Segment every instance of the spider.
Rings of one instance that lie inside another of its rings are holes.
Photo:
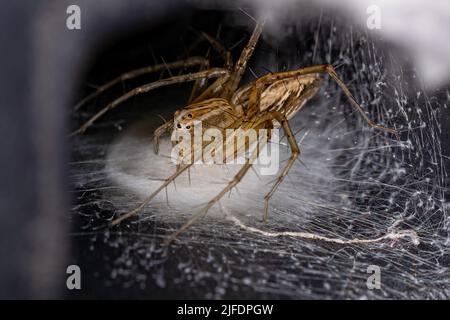
[[[198,67],[200,71],[170,77],[146,84],[133,89],[113,101],[94,115],[71,135],[82,133],[107,112],[132,97],[165,86],[178,83],[195,81],[187,106],[175,112],[174,117],[156,129],[153,136],[154,151],[158,153],[160,135],[168,132],[185,131],[192,132],[194,120],[201,121],[211,127],[218,127],[222,129],[265,129],[282,128],[286,136],[291,152],[289,159],[279,174],[274,184],[264,198],[264,206],[263,221],[267,220],[270,199],[284,179],[300,153],[300,149],[289,124],[289,119],[296,115],[303,105],[315,95],[323,83],[320,74],[328,74],[338,85],[347,97],[351,105],[369,126],[398,136],[398,130],[372,122],[336,72],[332,65],[326,64],[306,67],[290,71],[269,73],[244,86],[239,86],[250,59],[263,30],[263,22],[257,22],[254,31],[236,63],[232,61],[231,54],[215,39],[203,32],[200,41],[207,41],[222,57],[225,65],[221,68],[210,68],[208,59],[200,57],[191,57],[183,60],[142,68],[125,73],[102,86],[78,103],[75,108],[77,110],[86,103],[117,83],[149,73],[179,68]],[[256,154],[251,154],[231,181],[213,198],[205,205],[201,211],[195,214],[167,239],[169,243],[183,231],[187,229],[198,219],[205,216],[210,208],[216,204],[221,198],[241,181],[251,167]],[[176,171],[165,179],[163,183],[134,209],[118,217],[109,224],[113,226],[138,213],[160,192],[191,166],[194,162],[179,164]]]

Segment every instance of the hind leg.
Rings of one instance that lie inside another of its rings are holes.
[[[357,102],[348,88],[340,78],[333,67],[329,64],[320,65],[302,68],[296,70],[283,72],[271,73],[259,78],[254,84],[249,97],[249,109],[247,116],[250,117],[259,111],[260,98],[263,91],[267,86],[279,80],[296,77],[302,75],[321,73],[325,73],[329,74],[342,90],[349,100],[353,108],[363,119],[369,126],[395,135],[398,137],[398,132],[396,129],[384,126],[376,123],[369,118],[362,107]]]
[[[285,116],[284,116],[278,112],[273,112],[272,114],[275,119],[280,123],[284,130],[289,144],[291,148],[291,155],[281,173],[277,178],[275,183],[269,192],[265,195],[264,200],[264,211],[263,220],[267,221],[268,216],[268,212],[269,202],[274,193],[287,175],[290,169],[300,154],[300,150],[294,135],[288,121]]]

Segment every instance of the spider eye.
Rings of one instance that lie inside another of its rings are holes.
[[[189,124],[187,127],[186,125],[186,129],[190,129],[191,126]]]
[[[192,118],[193,116],[190,112],[187,116],[188,118]]]
[[[176,125],[178,126],[176,127],[181,129],[182,127],[180,123],[179,123]]]

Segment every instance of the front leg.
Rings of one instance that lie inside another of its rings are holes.
[[[209,62],[207,59],[200,57],[190,57],[186,59],[173,62],[160,64],[141,68],[130,71],[122,74],[97,88],[97,90],[87,96],[76,104],[74,108],[74,112],[78,110],[88,102],[99,96],[100,94],[121,82],[123,83],[124,81],[133,79],[140,76],[161,71],[175,69],[192,67],[196,66],[200,66],[201,71],[209,67]]]
[[[247,159],[245,163],[231,181],[227,185],[227,186],[218,193],[214,198],[210,200],[202,210],[196,213],[187,221],[165,241],[168,245],[177,238],[179,234],[191,227],[194,222],[201,218],[205,217],[208,212],[214,205],[220,201],[220,199],[230,191],[241,181],[253,164],[253,162],[257,157],[259,147],[251,153],[253,154]]]
[[[159,150],[159,142],[160,136],[167,132],[171,131],[173,128],[173,119],[171,119],[160,126],[156,129],[155,130],[153,136],[153,144],[155,153],[158,154]]]
[[[110,226],[114,226],[119,224],[123,221],[139,213],[147,204],[151,202],[151,200],[163,190],[171,183],[182,173],[189,168],[193,164],[186,164],[177,168],[176,172],[170,176],[166,178],[162,184],[153,192],[146,198],[134,209],[118,217],[110,222]]]
[[[221,68],[212,68],[204,71],[171,77],[172,78],[163,79],[143,85],[132,90],[111,102],[109,104],[99,111],[86,122],[76,130],[69,135],[74,136],[85,132],[92,124],[106,113],[131,98],[141,94],[146,93],[158,88],[170,85],[193,81],[201,79],[222,78],[227,79],[229,75],[229,71]]]

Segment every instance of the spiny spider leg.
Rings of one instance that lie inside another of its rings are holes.
[[[200,35],[196,41],[187,49],[186,54],[188,57],[190,53],[193,50],[197,47],[203,42],[205,41],[205,40],[209,42],[212,47],[221,55],[223,60],[224,60],[224,67],[230,70],[233,65],[231,54],[222,44],[213,37],[205,32],[201,31]]]
[[[265,195],[264,199],[265,203],[264,206],[264,210],[263,221],[267,222],[268,214],[269,201],[272,196],[285,177],[288,173],[293,164],[300,154],[300,150],[294,135],[287,119],[285,116],[278,112],[271,112],[271,115],[280,123],[284,130],[289,144],[291,148],[291,155],[281,173],[278,177],[275,183],[269,192]]]
[[[213,37],[206,33],[202,31],[201,34],[221,56],[224,61],[224,68],[229,70],[232,68],[233,64],[232,57],[230,51],[225,48],[222,44]]]
[[[150,83],[144,85],[136,88],[128,92],[110,103],[105,107],[98,112],[93,116],[76,131],[72,132],[70,136],[73,136],[77,134],[82,133],[89,127],[98,119],[102,116],[107,112],[130,98],[140,94],[145,93],[158,88],[169,85],[174,84],[192,81],[205,78],[206,79],[215,78],[219,78],[223,77],[228,78],[229,74],[229,71],[221,68],[213,68],[211,69],[189,74],[176,76],[169,78],[163,79]]]
[[[189,48],[188,53],[204,41],[209,42],[212,47],[221,55],[224,62],[224,68],[230,71],[233,65],[231,54],[225,47],[214,38],[206,33],[202,31],[199,39]],[[188,101],[190,103],[194,102],[196,98],[198,98],[200,92],[206,87],[207,83],[206,79],[200,79],[195,81],[190,97]],[[200,65],[200,71],[205,69],[209,67],[209,65]]]
[[[227,185],[227,186],[218,193],[214,198],[210,200],[202,210],[196,213],[166,240],[165,241],[166,244],[169,244],[177,238],[179,234],[180,234],[191,226],[197,220],[204,217],[208,213],[209,209],[213,206],[225,195],[234,187],[239,183],[246,174],[250,168],[253,164],[253,161],[257,158],[259,150],[262,146],[257,146],[255,150],[252,153],[251,157],[248,158],[245,163],[231,181]]]
[[[161,136],[162,135],[166,132],[170,131],[173,127],[173,118],[172,118],[160,126],[154,131],[153,138],[153,143],[155,154],[158,154],[159,152],[159,140]]]
[[[200,95],[190,102],[197,102],[214,97],[221,97],[229,101],[238,87],[241,79],[246,69],[248,61],[250,58],[254,50],[262,32],[263,23],[258,22],[246,46],[243,50],[235,66],[230,68],[230,78],[225,81],[223,78],[219,78]],[[226,61],[225,66],[229,64]],[[212,40],[212,37],[208,37],[209,39]],[[210,43],[214,46],[216,44]],[[218,41],[216,45],[219,45]],[[226,58],[224,58],[225,62]]]
[[[189,104],[197,97],[198,97],[201,92],[206,88],[208,83],[207,79],[202,78],[204,79],[199,79],[195,81],[191,91],[191,93],[188,100],[188,104]],[[209,63],[208,61],[208,64],[200,67],[198,71],[202,71],[210,68]]]
[[[120,223],[124,220],[129,218],[132,216],[136,215],[140,211],[160,192],[165,188],[173,181],[183,172],[191,166],[193,164],[186,164],[179,167],[176,172],[167,178],[165,180],[163,184],[146,198],[141,202],[141,204],[134,209],[119,217],[114,220],[110,223],[110,226],[114,226]]]
[[[268,74],[258,79],[255,83],[251,91],[249,98],[249,108],[246,116],[247,120],[259,111],[259,104],[262,92],[266,86],[276,81],[308,74],[321,73],[328,73],[336,82],[350,101],[352,106],[362,117],[369,126],[387,132],[394,134],[398,137],[398,132],[395,128],[386,127],[376,123],[369,119],[364,110],[357,102],[347,87],[337,74],[334,68],[329,64],[325,64],[316,66],[306,67],[291,71]]]
[[[124,73],[103,85],[98,87],[96,91],[90,94],[76,104],[74,108],[75,111],[79,110],[85,104],[95,98],[103,92],[117,84],[126,80],[129,80],[140,76],[146,74],[162,71],[167,69],[171,69],[186,68],[195,66],[199,65],[201,68],[205,66],[207,67],[209,63],[207,59],[200,57],[189,57],[188,59],[173,62],[160,64],[141,68],[137,69]]]
[[[230,79],[227,88],[224,90],[223,97],[230,100],[232,96],[237,89],[244,73],[247,67],[248,62],[257,44],[263,29],[264,22],[258,22],[246,46],[243,50],[238,60],[235,65]]]
[[[184,157],[177,166],[176,172],[172,175],[165,179],[165,182],[157,189],[146,198],[139,206],[125,214],[114,220],[111,224],[112,226],[118,224],[122,221],[132,216],[136,215],[139,211],[143,209],[145,205],[149,203],[153,198],[173,181],[183,172],[199,159],[201,159],[203,150],[200,146],[200,148],[194,148],[193,154],[185,155]],[[226,109],[230,109],[229,112],[233,112],[233,107],[227,103],[224,99],[220,98],[214,98],[206,101],[206,106],[211,109],[204,115],[205,121],[210,116],[218,113],[218,111]],[[189,108],[190,112],[194,113],[197,110],[205,109],[205,104],[202,103],[198,105],[191,105]],[[170,123],[169,121],[156,130],[162,131],[167,130],[166,125]],[[209,143],[215,143],[213,141]],[[190,160],[187,164],[186,162]],[[157,137],[157,141],[159,141]],[[158,137],[160,136],[156,135]]]
[[[206,33],[201,31],[200,41],[194,42],[194,47],[198,46],[201,42],[205,40],[209,42],[213,47],[222,57],[224,61],[224,68],[230,70],[233,64],[231,54],[224,46],[215,39]],[[173,127],[173,117],[172,119],[163,124],[155,130],[153,137],[153,142],[155,153],[158,154],[159,148],[159,140],[160,136],[166,132],[170,131]],[[195,101],[201,91],[203,90],[207,83],[206,79],[200,79],[196,80],[192,89],[190,97],[188,101],[189,104]],[[224,81],[215,81],[210,87],[209,91],[213,92],[219,89],[223,82]],[[209,62],[210,61],[206,60],[205,64],[200,66],[200,71],[209,68]],[[191,51],[193,48],[191,46]],[[202,96],[202,101],[204,98]]]

